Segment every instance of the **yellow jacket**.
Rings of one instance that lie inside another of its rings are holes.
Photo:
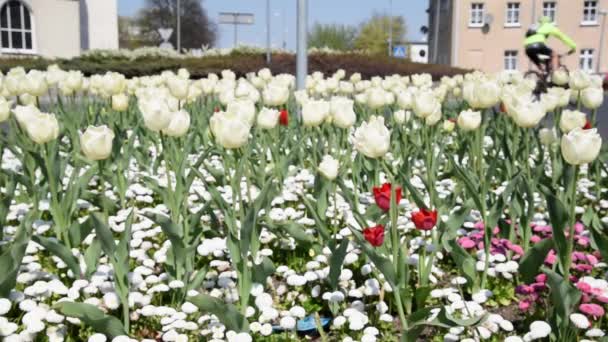
[[[569,37],[560,31],[553,23],[548,22],[546,23],[542,23],[537,29],[535,34],[531,35],[525,39],[524,44],[526,47],[532,44],[537,43],[545,43],[547,39],[551,36],[558,38],[560,40],[572,50],[576,49],[576,43]]]

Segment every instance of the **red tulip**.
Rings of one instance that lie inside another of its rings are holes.
[[[392,187],[390,183],[385,183],[380,187],[373,187],[373,192],[376,204],[378,205],[378,207],[387,212],[390,208],[390,204],[391,194]],[[396,187],[395,192],[395,197],[396,203],[400,202],[402,196],[401,191],[402,191],[401,187]]]
[[[428,210],[422,207],[419,211],[412,213],[412,219],[417,229],[427,231],[432,229],[436,225],[437,221],[437,215],[438,215],[436,210]]]
[[[284,109],[280,111],[279,122],[279,124],[283,126],[287,126],[289,121],[289,114],[287,110]]]
[[[584,130],[587,130],[593,128],[589,120],[588,119],[583,127]]]
[[[383,244],[384,238],[384,226],[382,225],[376,225],[378,226],[365,228],[363,231],[363,234],[365,238],[372,246],[377,247],[381,246]]]

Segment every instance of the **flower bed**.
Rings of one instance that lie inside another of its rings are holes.
[[[534,82],[514,73],[487,75],[476,73],[443,78],[434,84],[430,74],[364,78],[358,73],[311,74],[305,90],[294,91],[294,77],[264,69],[241,78],[230,70],[196,79],[186,68],[134,79],[112,72],[88,76],[51,65],[46,72],[12,69],[3,77],[0,119],[8,128],[0,137],[1,167],[0,188],[0,335],[4,341],[55,340],[122,341],[253,341],[302,340],[341,341],[565,341],[602,339],[607,328],[604,319],[608,293],[604,258],[608,257],[608,170],[594,114],[603,101],[600,80],[579,71],[553,77],[560,84],[536,99]],[[564,109],[571,103],[578,104],[579,111]],[[542,123],[549,116],[553,127]]]

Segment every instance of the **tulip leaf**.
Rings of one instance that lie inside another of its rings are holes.
[[[22,222],[12,242],[5,248],[0,248],[0,274],[3,274],[0,278],[0,298],[7,298],[16,285],[16,279],[28,244],[30,239],[31,231],[32,217],[28,215]]]
[[[545,259],[549,252],[553,248],[554,244],[553,239],[549,238],[543,240],[538,243],[534,244],[525,254],[520,262],[519,267],[519,273],[523,281],[528,284],[533,282],[535,277],[539,274],[539,270],[544,263]]]
[[[63,315],[80,319],[85,324],[90,327],[96,332],[110,336],[112,338],[127,334],[122,324],[118,318],[106,314],[96,306],[89,304],[63,301],[56,304],[55,308]]]
[[[279,225],[280,228],[285,231],[288,235],[292,237],[299,243],[306,244],[310,244],[314,241],[311,235],[306,233],[306,228],[298,223],[292,222],[287,222],[289,223]]]
[[[37,235],[33,235],[32,240],[42,246],[52,254],[56,256],[64,262],[72,272],[77,279],[81,276],[81,271],[78,259],[71,253],[70,249],[58,242],[54,240]]]
[[[206,275],[207,275],[208,269],[207,265],[206,265],[201,268],[195,272],[192,278],[189,282],[187,288],[188,292],[190,290],[198,290],[205,279]]]
[[[265,284],[268,277],[273,274],[276,268],[272,262],[268,257],[263,257],[261,263],[256,265],[255,263],[253,266],[252,279],[253,281],[261,284]]]
[[[201,294],[196,296],[187,298],[189,299],[187,300],[195,305],[203,312],[211,313],[218,317],[219,321],[225,325],[227,330],[232,330],[238,332],[245,332],[249,330],[249,326],[246,319],[237,309],[234,305],[228,304],[217,298],[205,294]]]
[[[100,255],[101,257],[102,248],[101,243],[99,239],[94,239],[91,244],[86,250],[84,254],[84,258],[86,266],[86,272],[85,274],[87,278],[96,271],[99,260]]]
[[[109,257],[113,257],[114,253],[116,249],[116,244],[112,232],[108,226],[104,217],[101,213],[95,212],[91,214],[91,216],[96,233],[98,239],[100,240],[101,246],[105,254]]]
[[[73,246],[77,246],[81,244],[88,235],[92,232],[94,228],[90,218],[87,218],[84,222],[80,223],[78,221],[74,221],[71,225],[69,232],[70,241]]]
[[[336,290],[338,284],[338,280],[342,270],[342,266],[347,253],[347,249],[349,244],[349,239],[342,239],[341,243],[336,247],[334,247],[330,256],[329,261],[330,269],[328,277],[328,281],[330,286],[333,290]]]
[[[560,266],[563,267],[566,263],[568,248],[568,242],[564,231],[567,226],[569,216],[564,205],[557,197],[550,193],[545,192],[546,201],[552,228],[554,246],[560,260]]]
[[[569,282],[564,281],[564,278],[552,270],[545,268],[542,270],[547,276],[547,283],[551,289],[552,305],[554,305],[557,314],[561,319],[562,324],[566,327],[569,323],[569,316],[572,311],[579,302],[581,298],[581,292]]]
[[[426,210],[427,206],[424,201],[424,197],[411,183],[406,177],[404,177],[400,180],[407,189],[409,194],[412,199],[420,209],[425,208]]]
[[[448,244],[451,250],[450,255],[453,259],[462,274],[467,280],[467,286],[476,286],[476,264],[475,259],[454,240],[449,240]]]

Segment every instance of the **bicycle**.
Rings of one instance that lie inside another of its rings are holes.
[[[537,96],[548,91],[546,90],[554,85],[552,82],[551,77],[553,71],[549,63],[550,67],[548,70],[536,69],[529,69],[524,75],[525,79],[532,78],[536,80],[536,87],[533,93]],[[556,70],[563,70],[567,73],[569,73],[568,69],[562,62],[562,58],[568,55],[568,53],[563,54],[557,54],[557,66]],[[544,61],[551,58],[551,56],[545,55],[539,55],[540,59]]]

